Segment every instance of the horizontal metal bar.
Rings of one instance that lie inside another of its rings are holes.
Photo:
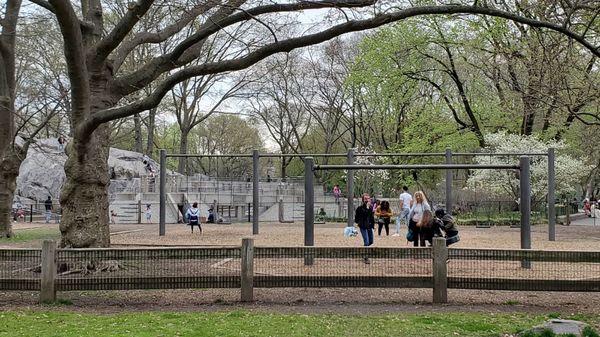
[[[445,156],[445,153],[374,153],[370,154],[366,153],[355,153],[354,156],[357,157],[361,156],[364,157],[366,156],[371,157],[369,156],[378,157],[378,156],[385,157],[418,157],[439,156]]]
[[[252,158],[252,154],[167,154],[166,157],[169,158],[179,158],[183,157],[196,158],[222,158],[239,157]]]
[[[354,157],[444,157],[445,153],[441,152],[437,153],[432,153],[354,153]],[[259,157],[268,158],[297,157],[301,158],[306,157],[347,157],[347,153],[286,153],[282,154],[274,153],[264,153],[259,155]],[[177,158],[183,157],[196,158],[221,158],[240,157],[251,158],[253,154],[167,154],[166,157]],[[512,156],[516,157],[523,156],[547,156],[547,153],[452,153],[452,156],[491,156],[495,157],[504,156]]]
[[[263,158],[276,157],[274,158],[289,157],[347,157],[347,154],[343,153],[335,153],[327,154],[323,153],[311,154],[302,153],[298,154],[279,154],[273,153],[271,154],[259,154],[259,157]]]
[[[519,169],[519,165],[487,165],[465,164],[419,164],[417,165],[315,165],[313,170],[351,170],[368,169],[372,170],[395,169],[430,169],[434,170],[453,169],[504,169],[508,170],[513,169]]]
[[[488,156],[492,157],[503,156],[513,156],[517,157],[524,156],[548,156],[548,154],[546,153],[452,153],[452,156]]]

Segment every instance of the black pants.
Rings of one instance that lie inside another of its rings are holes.
[[[416,226],[418,225],[417,224],[414,220],[410,219],[409,222],[409,228],[412,230],[413,234],[413,245],[414,247],[418,247],[420,243],[421,248],[426,246],[424,233],[422,233],[420,228]]]
[[[378,235],[381,236],[382,228],[385,227],[386,235],[389,236],[389,228],[390,218],[381,218],[378,222]],[[383,223],[380,221],[383,220]]]

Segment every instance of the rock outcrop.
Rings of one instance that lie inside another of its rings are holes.
[[[67,156],[60,148],[57,139],[41,139],[31,146],[26,158],[21,165],[17,182],[15,201],[22,204],[34,203],[38,201],[42,202],[50,195],[54,200],[58,200],[65,178],[64,166]],[[146,166],[143,162],[143,154],[119,149],[111,148],[108,161],[111,178],[111,193],[127,191],[138,191],[140,182],[139,177],[149,175]],[[159,164],[150,158],[150,163],[154,171],[158,172]]]

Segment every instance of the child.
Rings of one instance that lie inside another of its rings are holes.
[[[151,223],[152,214],[151,205],[152,204],[147,204],[145,213],[146,217],[147,223]]]

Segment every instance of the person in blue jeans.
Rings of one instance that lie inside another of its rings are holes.
[[[374,215],[370,203],[370,198],[369,194],[365,193],[362,197],[362,204],[356,209],[354,221],[359,227],[364,244],[365,247],[371,246],[374,242],[374,235],[373,231],[375,223],[374,219]],[[365,264],[369,264],[370,262],[367,256],[364,259]]]
[[[408,187],[403,185],[403,193],[400,194],[399,199],[399,212],[396,218],[396,233],[392,236],[400,236],[400,232],[401,220],[404,220],[408,229],[409,221],[409,214],[413,203],[413,199],[410,193],[408,193]]]

